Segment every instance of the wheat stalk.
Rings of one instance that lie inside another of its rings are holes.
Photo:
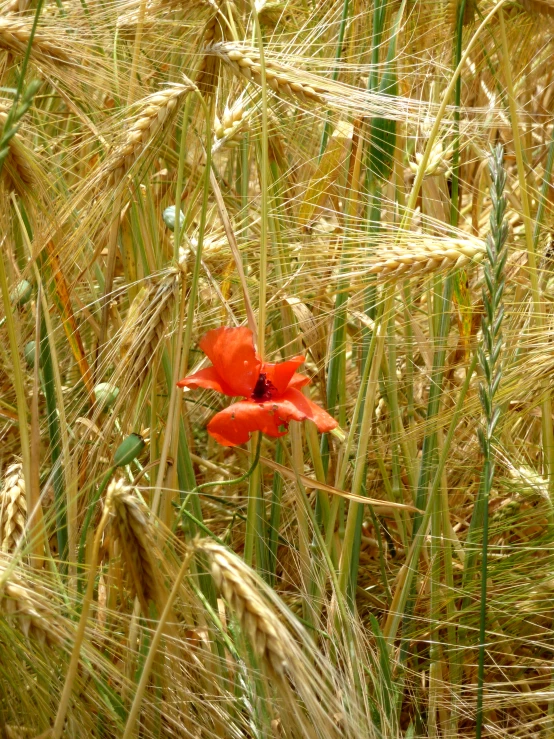
[[[155,555],[156,548],[147,512],[137,497],[130,492],[130,488],[120,479],[111,482],[107,492],[107,497],[111,502],[113,514],[111,525],[112,536],[119,544],[123,561],[129,577],[132,592],[138,599],[145,615],[149,613],[148,603],[153,600],[160,612],[166,599],[163,585],[160,581]]]
[[[18,55],[25,54],[31,35],[31,25],[13,16],[8,18],[4,17],[0,18],[0,47],[8,50]],[[40,32],[34,34],[31,50],[31,56],[36,59],[45,60],[54,60],[58,62],[71,63],[70,57],[62,49],[60,45],[53,42],[46,36]]]
[[[380,251],[375,257],[375,261],[371,261],[367,268],[367,273],[377,275],[380,279],[392,280],[446,270],[464,267],[473,262],[479,262],[485,254],[485,247],[475,242],[450,240],[443,246],[431,241],[427,244],[419,243],[411,249],[408,243],[390,247],[385,251]]]
[[[123,122],[123,128],[126,132],[124,140],[112,153],[101,167],[98,177],[99,181],[107,181],[108,186],[117,186],[123,178],[154,138],[172,118],[180,101],[186,94],[198,88],[186,78],[185,84],[175,83],[160,91],[146,97],[139,104],[138,114]]]
[[[258,658],[262,660],[272,674],[280,676],[284,675],[289,665],[290,651],[287,647],[291,638],[287,630],[277,617],[275,613],[264,601],[254,586],[249,568],[228,550],[208,539],[195,542],[195,548],[208,554],[211,566],[211,572],[217,587],[227,601],[237,617],[245,634],[247,635]]]
[[[3,489],[0,493],[0,548],[2,552],[13,552],[25,536],[25,528],[27,517],[27,505],[22,463],[15,463],[8,467],[5,477]]]

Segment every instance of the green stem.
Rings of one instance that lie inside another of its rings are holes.
[[[84,563],[84,557],[87,535],[97,504],[107,487],[118,466],[114,465],[109,468],[101,482],[92,499],[88,505],[86,514],[81,533],[78,551],[79,576],[82,572],[82,566]],[[79,583],[81,587],[83,583]]]
[[[383,317],[379,327],[375,329],[376,335],[376,347],[364,396],[364,405],[360,427],[360,434],[351,489],[352,494],[361,495],[366,467],[367,455],[373,417],[375,400],[385,343],[386,327],[389,320],[393,320],[394,290],[390,287],[385,291],[384,298]],[[355,581],[351,568],[351,564],[359,511],[361,504],[351,502],[349,507],[345,533],[343,543],[339,577],[339,587],[344,596],[350,583],[354,585]]]
[[[68,557],[68,535],[65,494],[62,468],[60,461],[62,454],[60,424],[57,409],[54,372],[48,334],[44,317],[41,322],[40,356],[43,380],[43,386],[46,403],[47,419],[51,450],[50,455],[53,474],[53,483],[56,517],[56,532],[58,544],[58,554],[61,562]],[[61,568],[65,570],[63,563]]]
[[[451,446],[458,423],[463,411],[463,406],[479,356],[475,353],[469,366],[451,421],[446,439],[435,471],[435,475],[428,499],[426,508],[419,528],[413,540],[406,558],[407,575],[400,586],[402,590],[396,600],[396,606],[387,623],[386,634],[391,643],[395,640],[398,628],[417,568],[416,564],[425,538],[432,510],[432,503],[441,483],[441,479],[450,451]]]
[[[342,50],[347,22],[349,13],[349,0],[344,0],[343,4],[342,13],[335,53],[335,62],[337,62],[332,73],[332,79],[337,81],[339,73],[339,67],[338,63],[342,56]],[[331,126],[330,114],[328,111],[321,140],[318,160],[320,160],[326,148]]]

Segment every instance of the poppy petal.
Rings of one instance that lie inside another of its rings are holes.
[[[217,373],[230,391],[228,395],[248,397],[252,394],[260,373],[261,362],[254,348],[253,335],[248,327],[230,328],[222,327],[206,333],[200,341],[199,345],[211,361]]]
[[[292,388],[296,388],[298,389],[302,387],[311,383],[311,379],[307,376],[303,374],[299,373],[295,373],[289,383],[288,389]]]
[[[277,415],[275,411],[275,404],[271,402],[261,403],[246,400],[233,404],[216,414],[209,422],[207,428],[210,435],[219,443],[224,446],[235,446],[245,443],[249,440],[251,431],[259,431],[276,438],[284,435],[287,430],[280,430],[280,426],[287,425]]]
[[[237,394],[231,390],[228,385],[219,375],[214,367],[208,367],[184,378],[177,382],[177,387],[198,388],[202,388],[211,389],[229,396],[234,396]]]
[[[305,362],[305,356],[297,356],[286,361],[278,363],[262,363],[261,372],[266,374],[266,379],[273,384],[280,396],[288,388],[292,378],[296,372],[297,368]]]
[[[301,391],[295,388],[290,388],[274,404],[278,416],[283,422],[287,423],[291,420],[295,420],[300,421],[308,419],[313,421],[316,425],[319,431],[323,433],[330,431],[338,426],[338,423],[332,416],[319,406],[303,395]]]

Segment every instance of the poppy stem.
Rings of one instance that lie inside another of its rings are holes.
[[[200,485],[195,488],[195,491],[199,491],[209,487],[218,486],[226,486],[239,483],[249,478],[253,473],[259,462],[261,451],[262,434],[260,432],[254,458],[251,467],[240,477],[228,480],[208,482]]]
[[[262,434],[260,433],[258,437],[258,441],[253,461],[249,469],[242,475],[240,477],[228,480],[207,482],[197,486],[191,491],[191,494],[197,493],[209,487],[234,485],[244,481],[250,477],[256,468],[259,462],[261,451],[261,446]],[[182,515],[189,499],[189,495],[187,495],[177,514],[176,521],[176,527]]]

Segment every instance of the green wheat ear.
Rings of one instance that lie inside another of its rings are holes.
[[[474,512],[482,521],[481,603],[480,609],[477,714],[476,737],[481,738],[483,716],[483,694],[486,623],[488,532],[488,506],[495,468],[493,447],[496,429],[501,415],[501,406],[494,402],[502,376],[502,352],[503,346],[502,323],[504,314],[503,299],[507,253],[506,244],[508,232],[508,225],[505,219],[506,200],[503,194],[506,178],[503,162],[503,147],[499,144],[491,152],[489,167],[491,178],[490,194],[492,203],[490,218],[490,232],[487,236],[483,294],[484,312],[482,324],[482,343],[478,350],[479,362],[485,378],[480,384],[479,393],[484,419],[477,432],[484,459],[480,495]]]

